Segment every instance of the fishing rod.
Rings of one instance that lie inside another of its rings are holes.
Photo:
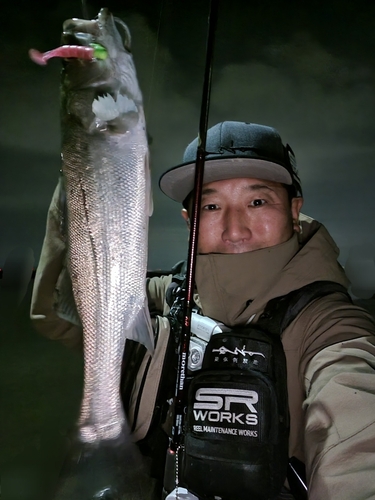
[[[86,0],[81,0],[81,5],[83,17],[85,19],[90,19],[89,12]]]
[[[214,44],[218,13],[219,0],[211,0],[208,21],[208,29],[204,78],[201,105],[196,162],[190,232],[187,266],[185,299],[183,306],[183,322],[182,326],[175,399],[175,410],[171,441],[168,453],[173,455],[177,453],[181,445],[181,438],[183,430],[183,420],[186,403],[185,387],[186,369],[189,352],[190,328],[193,303],[195,267],[198,244],[199,225],[201,200],[204,172],[206,141],[210,101]]]

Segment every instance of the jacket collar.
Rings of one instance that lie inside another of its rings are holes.
[[[202,309],[203,314],[222,322],[229,326],[244,324],[260,314],[270,299],[284,295],[309,283],[319,280],[328,280],[337,282],[347,287],[348,281],[342,268],[337,260],[339,250],[324,226],[316,221],[305,216],[301,216],[302,234],[294,234],[290,240],[279,245],[241,254],[218,254],[198,255],[195,280],[198,292],[197,303]]]

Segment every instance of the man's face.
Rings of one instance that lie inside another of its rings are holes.
[[[207,183],[203,186],[198,246],[199,254],[218,253],[227,254],[242,253],[273,246],[284,242],[291,238],[294,230],[298,230],[298,216],[303,202],[302,198],[293,198],[290,203],[285,187],[280,183],[264,180],[244,178],[238,178]],[[187,212],[183,209],[183,217],[188,220]]]

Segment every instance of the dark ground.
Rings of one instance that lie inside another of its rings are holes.
[[[51,490],[56,484],[59,471],[65,454],[67,437],[78,415],[82,384],[82,357],[79,352],[71,351],[58,343],[41,337],[32,327],[29,318],[29,309],[33,282],[30,281],[26,294],[18,306],[12,288],[3,287],[4,281],[0,280],[1,347],[0,352],[1,435],[0,455],[1,485],[0,500],[51,500]],[[356,301],[375,315],[375,298],[368,300],[363,299]]]
[[[1,424],[0,465],[1,475],[1,500],[43,500],[48,498],[48,491],[55,483],[64,455],[64,448],[67,434],[74,424],[79,408],[82,382],[82,358],[78,352],[72,352],[55,342],[41,337],[33,329],[28,318],[32,283],[30,282],[27,293],[20,305],[16,305],[15,297],[11,290],[0,289],[1,335],[0,366]]]

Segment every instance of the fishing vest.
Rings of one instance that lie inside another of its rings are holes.
[[[256,324],[242,327],[229,328],[201,316],[193,317],[186,382],[187,405],[184,429],[183,444],[178,454],[178,464],[174,460],[165,465],[165,453],[168,442],[167,438],[160,440],[160,430],[163,426],[167,433],[173,411],[172,402],[175,390],[179,335],[182,321],[183,277],[180,272],[173,280],[167,294],[171,309],[168,319],[171,326],[171,332],[165,350],[165,355],[155,402],[155,409],[149,432],[141,444],[147,450],[153,449],[159,468],[158,475],[162,474],[164,469],[164,490],[166,495],[176,487],[176,466],[178,471],[178,483],[201,499],[212,500],[219,498],[226,500],[271,500],[277,497],[287,477],[291,485],[295,484],[288,455],[289,422],[286,365],[281,338],[282,333],[303,309],[313,300],[338,291],[347,293],[344,287],[336,283],[325,281],[314,282],[288,294],[269,301]],[[306,493],[296,484],[296,498],[306,498]],[[142,377],[147,380],[147,369]]]

